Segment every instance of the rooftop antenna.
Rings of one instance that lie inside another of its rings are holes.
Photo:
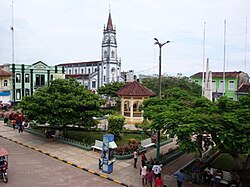
[[[244,70],[246,73],[247,61],[247,16],[246,19],[246,23],[245,36],[245,53],[244,66]]]
[[[224,20],[224,50],[223,65],[223,97],[225,94],[225,65],[226,61],[225,63],[226,59],[226,20]]]
[[[11,1],[12,15],[12,23],[11,27],[12,37],[12,62],[14,65],[15,60],[14,55],[14,11],[13,0]]]
[[[202,59],[203,63],[203,67],[202,78],[202,96],[204,96],[204,91],[205,87],[204,84],[205,86],[204,80],[205,76],[204,75],[205,61],[205,30],[206,22],[204,22],[204,26],[203,39],[203,61]]]

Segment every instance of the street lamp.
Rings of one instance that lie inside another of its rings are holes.
[[[172,41],[167,41],[163,43],[160,43],[158,39],[156,38],[154,38],[155,42],[154,44],[159,46],[159,98],[161,98],[161,48],[166,44],[171,42]],[[156,149],[157,147],[156,156],[156,160],[159,161],[160,149],[160,130],[157,130],[157,138]]]

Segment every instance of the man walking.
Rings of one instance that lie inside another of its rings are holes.
[[[180,170],[174,173],[173,176],[177,177],[177,186],[180,187],[182,186],[182,184],[186,179],[184,172],[183,168],[182,170],[181,168]]]

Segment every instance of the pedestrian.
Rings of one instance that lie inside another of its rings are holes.
[[[137,149],[135,149],[133,154],[134,162],[134,168],[137,168],[137,164],[136,166],[137,162],[139,153],[138,147]]]
[[[144,187],[146,181],[147,167],[145,163],[146,162],[142,162],[142,165],[140,167],[140,174],[142,179],[142,183]]]
[[[16,122],[16,120],[14,119],[11,121],[13,129],[15,130]]]
[[[18,127],[18,131],[19,133],[23,132],[22,124],[23,120],[23,116],[19,113],[16,117],[16,119],[15,119]]]
[[[4,122],[7,126],[8,118],[5,114],[4,118]]]
[[[217,186],[219,182],[223,177],[223,172],[221,168],[218,168],[215,173],[214,176],[215,182],[215,186]]]
[[[144,150],[141,155],[141,162],[142,162],[146,163],[147,161],[147,160]]]
[[[192,183],[200,184],[200,175],[201,167],[200,169],[201,163],[199,159],[196,159],[191,169],[192,175]]]
[[[182,184],[186,179],[186,177],[184,173],[184,169],[180,169],[180,170],[174,173],[173,176],[175,176],[177,179],[177,186],[180,187],[182,186]]]
[[[160,173],[159,173],[155,179],[155,187],[163,187],[163,180]]]
[[[149,187],[152,187],[153,179],[154,175],[152,169],[150,168],[147,169],[146,178],[146,185],[149,184]]]
[[[213,170],[210,165],[205,169],[205,171],[204,175],[205,183],[211,184],[210,183],[213,176]]]
[[[155,164],[154,164],[152,169],[154,173],[155,177],[155,178],[161,173],[162,169],[161,167],[162,165],[161,166],[157,160]]]

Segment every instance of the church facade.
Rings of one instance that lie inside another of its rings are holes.
[[[120,82],[124,80],[121,77],[121,61],[118,57],[117,51],[117,47],[116,30],[112,22],[111,14],[109,11],[109,15],[107,24],[104,28],[103,32],[101,60],[97,61],[80,62],[76,62],[59,64],[58,66],[62,66],[65,70],[66,78],[75,78],[83,85],[88,89],[92,90],[94,93],[100,87],[106,84],[114,82]]]

